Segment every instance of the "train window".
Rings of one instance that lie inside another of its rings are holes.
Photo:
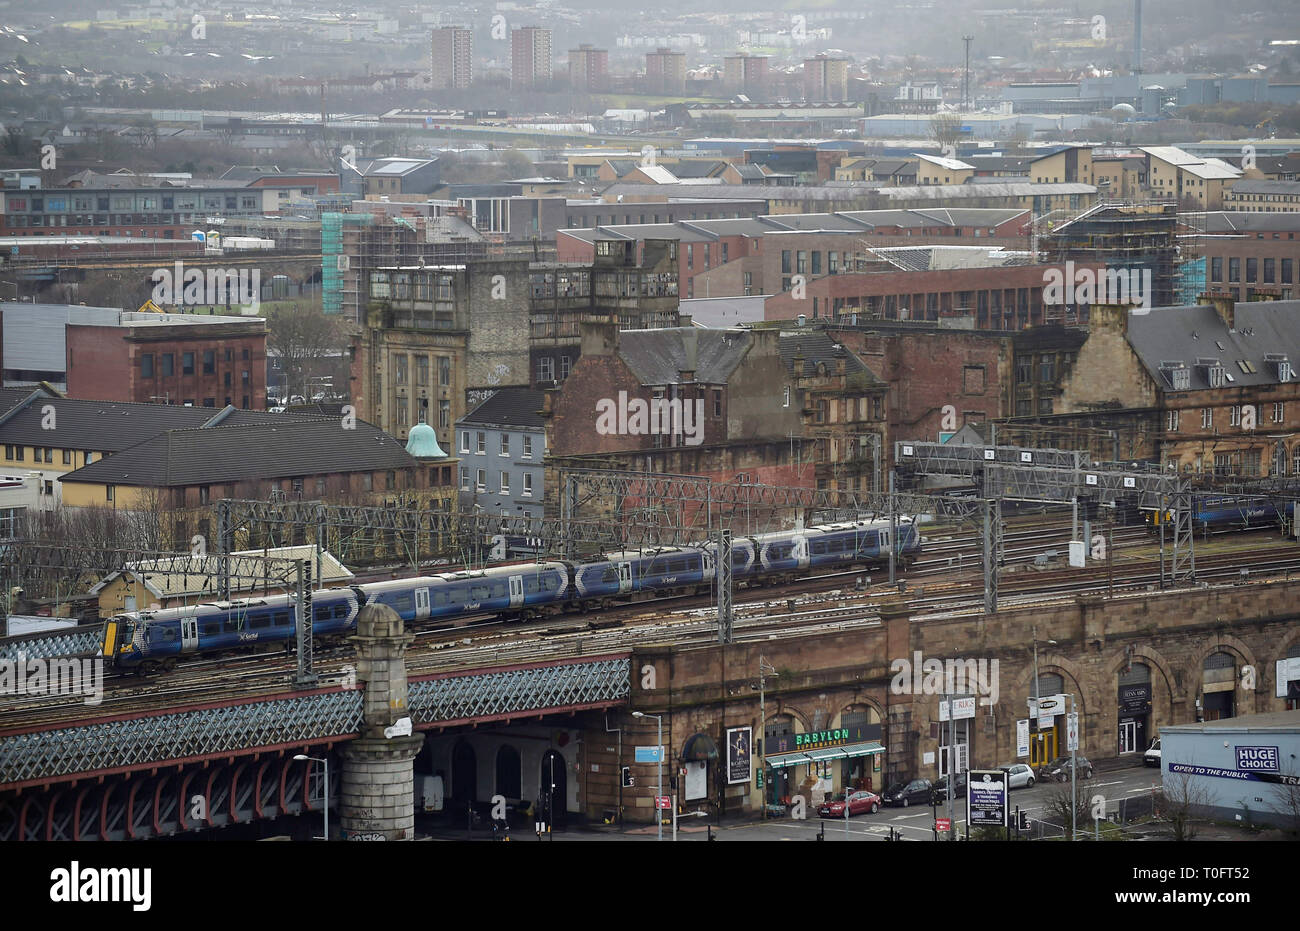
[[[271,626],[270,614],[262,613],[261,614],[251,615],[248,618],[248,626],[252,629],[265,629]]]
[[[218,618],[211,620],[205,620],[200,623],[200,632],[202,636],[213,636],[221,632],[221,622]]]
[[[490,588],[486,585],[474,585],[470,587],[470,600],[481,602],[488,599],[490,592]]]
[[[673,566],[673,571],[687,571],[691,568],[690,561],[687,559],[674,561]]]
[[[273,620],[273,625],[279,627],[286,627],[291,625],[290,616],[287,610],[275,612],[272,616]]]
[[[174,641],[177,636],[177,630],[171,626],[162,628],[162,639],[167,642]]]
[[[493,583],[491,587],[492,597],[498,598],[505,597],[508,593],[508,586],[506,582],[502,581],[498,581]]]
[[[412,611],[414,608],[414,597],[412,593],[408,592],[393,594],[389,603],[392,608],[399,613]]]
[[[223,622],[223,628],[226,633],[236,632],[243,629],[243,617],[227,616]]]
[[[450,603],[450,595],[445,589],[435,589],[432,594],[432,605],[440,607],[445,606]]]
[[[611,567],[607,567],[602,574],[601,578],[601,582],[605,584],[614,584],[619,581],[618,574],[615,568]]]
[[[539,589],[539,584],[537,579],[529,577],[526,577],[523,582],[524,591],[528,593],[536,593]]]

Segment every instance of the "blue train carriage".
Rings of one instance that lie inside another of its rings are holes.
[[[562,561],[533,564],[504,566],[368,584],[357,587],[365,596],[366,604],[384,604],[392,608],[408,623],[432,619],[453,619],[480,614],[505,616],[525,620],[562,611],[567,601],[570,584],[570,568]]]
[[[1267,497],[1249,498],[1215,495],[1197,495],[1192,498],[1193,513],[1192,518],[1194,530],[1198,532],[1251,530],[1278,527],[1284,518],[1289,522],[1293,517],[1294,501],[1287,501],[1279,514],[1276,499]],[[1164,511],[1152,510],[1147,514],[1148,530],[1157,531],[1162,522],[1172,521],[1174,514],[1170,508]]]
[[[732,575],[734,584],[747,583],[759,574],[759,566],[757,546],[751,537],[732,536]],[[711,541],[700,546],[714,568],[718,565],[718,543]]]
[[[276,646],[296,638],[297,603],[293,596],[277,595],[264,598],[210,603],[117,615],[105,622],[102,645],[103,654],[111,666],[120,670],[147,673],[172,670],[181,656],[256,651],[266,645]],[[313,636],[327,642],[353,630],[359,603],[356,594],[349,589],[329,589],[312,593]]]
[[[714,574],[714,555],[699,547],[662,547],[645,550],[610,553],[602,558],[574,566],[574,601],[584,611],[596,608],[607,608],[618,602],[632,600],[639,594],[704,594],[709,592]]]
[[[858,565],[877,565],[887,563],[889,558],[891,528],[889,519],[874,519],[812,526],[805,530],[811,568],[831,568]],[[905,567],[920,550],[920,539],[910,518],[899,516],[896,520],[896,539],[892,542],[897,563]]]

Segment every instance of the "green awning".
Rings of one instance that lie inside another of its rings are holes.
[[[878,742],[871,741],[843,745],[834,747],[775,754],[765,758],[766,765],[775,769],[837,759],[851,758],[872,755],[884,752],[884,747]]]

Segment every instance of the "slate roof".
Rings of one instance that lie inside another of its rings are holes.
[[[497,391],[489,398],[464,415],[456,424],[544,428],[545,421],[538,412],[542,410],[544,403],[544,395],[541,391],[520,387],[507,387]]]
[[[823,329],[803,329],[780,332],[779,350],[783,363],[793,374],[812,375],[816,374],[818,363],[826,363],[827,373],[836,374],[839,359],[845,359],[845,374],[867,373],[873,381],[878,381],[864,363],[853,353],[830,338]],[[802,358],[802,372],[795,372],[796,360]]]
[[[710,328],[722,328],[733,327],[743,323],[754,323],[763,322],[765,315],[765,301],[769,295],[754,295],[750,296],[730,296],[726,297],[685,299],[679,302],[679,310],[682,315],[690,315],[693,325]]]
[[[1300,213],[1294,212],[1273,213],[1258,211],[1212,211],[1206,213],[1206,232],[1220,234],[1266,232],[1291,232],[1300,231]]]
[[[89,590],[89,594],[96,595],[117,577],[128,574],[141,581],[150,592],[160,599],[183,598],[206,595],[215,599],[219,591],[218,578],[203,571],[212,564],[203,557],[179,556],[126,564],[126,569],[112,572]],[[318,587],[346,582],[355,577],[331,552],[321,549],[318,575],[315,545],[302,545],[233,552],[232,556],[250,556],[289,560],[306,559],[312,562],[313,581]],[[263,589],[262,584],[246,576],[235,576],[233,572],[228,586],[232,595]],[[277,579],[270,579],[270,587],[279,587]]]
[[[59,477],[63,481],[154,487],[175,487],[314,475],[407,468],[417,464],[401,443],[370,424],[358,421],[353,429],[343,429],[339,418],[275,416],[273,421],[205,429],[172,429]]]
[[[671,173],[680,179],[703,178],[713,177],[724,169],[726,163],[719,160],[682,160],[671,166]]]
[[[1288,194],[1293,195],[1300,194],[1300,181],[1258,180],[1247,179],[1237,181],[1231,188],[1232,194]]]
[[[687,369],[687,342],[694,338],[696,347],[695,382],[711,384],[725,384],[750,347],[751,335],[738,329],[715,330],[681,327],[624,331],[619,334],[619,355],[645,387],[681,383],[680,371]]]
[[[1197,365],[1197,359],[1215,359],[1232,379],[1224,388],[1279,384],[1276,361],[1265,361],[1265,354],[1282,354],[1295,368],[1300,368],[1300,300],[1239,303],[1235,304],[1234,329],[1229,330],[1212,305],[1155,308],[1145,314],[1129,312],[1128,341],[1157,385],[1165,391],[1173,390],[1171,382],[1161,372],[1162,362],[1182,362],[1189,370],[1189,391],[1210,389],[1207,368]],[[1249,373],[1240,364],[1246,362],[1256,370]]]
[[[253,411],[126,402],[102,401],[53,397],[29,404],[5,418],[0,414],[0,443],[84,449],[104,453],[113,453],[145,441],[166,430],[201,427],[224,413],[221,423],[225,425],[255,423],[283,419],[283,415]],[[44,407],[53,407],[55,429],[45,429]],[[31,394],[31,389],[19,389]]]

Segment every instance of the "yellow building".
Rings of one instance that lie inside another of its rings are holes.
[[[975,166],[957,159],[918,154],[917,185],[948,185],[963,184],[975,174]]]
[[[210,573],[212,561],[188,556],[131,564],[125,569],[111,573],[88,591],[97,597],[101,617],[139,610],[185,606],[218,599],[219,579]],[[286,560],[304,559],[311,563],[314,588],[345,586],[355,576],[328,551],[317,552],[316,546],[290,546],[235,552],[231,557],[261,557]],[[232,598],[281,593],[286,589],[281,580],[270,578],[260,584],[252,579],[247,571],[237,570],[230,580],[229,593]],[[255,567],[254,560],[235,560],[236,567]]]
[[[1168,197],[1182,203],[1190,200],[1201,210],[1218,210],[1224,207],[1224,195],[1242,175],[1241,170],[1220,159],[1198,157],[1172,146],[1153,146],[1140,149],[1147,155],[1149,167],[1147,175],[1150,192],[1155,195]]]

